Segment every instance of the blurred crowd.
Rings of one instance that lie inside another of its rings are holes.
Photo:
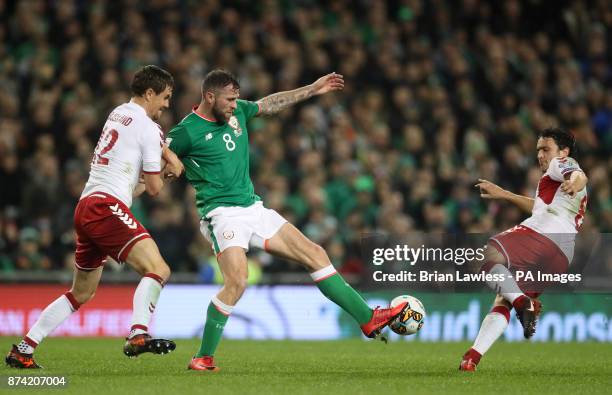
[[[516,225],[525,216],[511,205],[482,201],[474,185],[479,177],[521,194],[533,195],[541,174],[537,166],[535,145],[539,129],[558,125],[573,131],[578,143],[575,156],[589,177],[589,201],[585,224],[586,231],[612,232],[612,204],[610,181],[612,170],[612,88],[611,49],[612,3],[608,1],[361,0],[233,1],[126,0],[117,2],[65,0],[0,1],[0,271],[72,268],[74,242],[71,215],[87,178],[92,152],[110,109],[130,99],[129,81],[139,66],[153,63],[169,70],[177,81],[171,106],[160,122],[166,132],[199,102],[202,76],[220,66],[238,75],[242,98],[255,100],[272,93],[305,85],[332,71],[345,75],[345,91],[314,98],[272,117],[255,118],[250,122],[251,166],[255,188],[267,207],[276,209],[327,250],[333,263],[347,274],[364,271],[360,248],[362,235],[374,232],[405,234],[412,231],[489,233]],[[150,231],[172,269],[197,272],[206,277],[215,258],[200,233],[193,191],[182,179],[166,187],[157,199],[136,199],[132,211]],[[253,253],[251,263],[265,272],[296,270],[295,266]]]

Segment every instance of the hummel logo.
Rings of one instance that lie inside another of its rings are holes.
[[[212,133],[208,133],[205,137],[205,140],[207,141],[211,139],[212,139]]]
[[[122,209],[120,208],[118,203],[113,206],[109,206],[111,212],[115,215],[125,224],[131,229],[135,229],[137,228],[137,224],[134,220],[128,213],[124,213]]]

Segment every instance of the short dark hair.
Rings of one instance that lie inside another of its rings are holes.
[[[234,89],[240,89],[239,83],[235,76],[230,72],[223,69],[216,69],[209,72],[205,77],[202,83],[202,93],[213,90],[221,89],[228,85],[232,85]]]
[[[167,71],[155,65],[146,65],[139,69],[135,74],[132,81],[131,86],[132,93],[137,96],[142,96],[148,89],[152,89],[157,94],[163,92],[167,87],[174,88],[174,80],[171,74]]]
[[[558,146],[560,150],[567,148],[569,148],[569,153],[570,157],[574,152],[575,148],[575,137],[571,132],[561,128],[555,127],[550,127],[545,129],[540,133],[539,138],[552,138]]]

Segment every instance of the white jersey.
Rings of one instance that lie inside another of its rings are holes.
[[[575,235],[581,229],[587,202],[587,192],[586,187],[571,197],[559,188],[565,179],[564,177],[574,171],[582,171],[574,158],[567,157],[552,159],[547,170],[540,180],[536,191],[536,195],[531,217],[525,220],[521,224],[553,240],[561,249],[571,262],[573,255]]]
[[[83,191],[81,197],[82,198],[94,192],[105,192],[117,198],[129,207],[131,206],[133,191],[138,182],[141,171],[150,174],[161,173],[161,157],[163,145],[163,134],[160,128],[152,119],[148,117],[143,107],[133,102],[129,102],[116,107],[109,115],[104,127],[93,156],[89,178]]]

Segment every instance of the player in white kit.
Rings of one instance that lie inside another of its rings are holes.
[[[148,325],[163,286],[170,276],[170,270],[148,232],[133,216],[129,208],[134,197],[146,190],[152,196],[157,195],[163,187],[162,172],[162,159],[168,163],[163,171],[176,177],[182,173],[183,164],[164,144],[164,134],[155,122],[168,107],[174,84],[173,78],[167,71],[155,66],[145,66],[136,73],[131,86],[134,95],[130,101],[115,108],[108,117],[95,150],[91,164],[90,175],[75,211],[74,224],[77,237],[74,278],[72,288],[45,308],[36,322],[18,345],[14,345],[6,358],[7,365],[18,368],[39,368],[33,357],[33,353],[38,344],[83,304],[92,298],[99,283],[106,257],[110,256],[118,262],[126,262],[143,276],[134,294],[132,326],[123,349],[127,356],[136,356],[144,352],[164,354],[175,349],[174,342],[163,339],[153,339],[148,333]]]
[[[492,285],[498,292],[492,310],[484,319],[474,344],[464,355],[459,370],[474,371],[482,356],[505,330],[509,323],[510,310],[514,307],[524,330],[524,338],[530,338],[534,333],[541,306],[537,298],[548,284],[546,281],[538,281],[538,273],[553,274],[562,274],[566,272],[573,257],[575,237],[582,225],[587,203],[587,177],[574,159],[569,156],[573,151],[575,141],[572,134],[559,128],[548,128],[541,133],[537,142],[537,158],[543,174],[538,185],[535,198],[513,194],[486,180],[478,180],[482,198],[507,200],[532,215],[520,224],[491,238],[485,256],[486,262],[481,270],[490,273],[508,275],[517,271],[532,272],[535,281],[515,281],[509,276],[502,284]]]

